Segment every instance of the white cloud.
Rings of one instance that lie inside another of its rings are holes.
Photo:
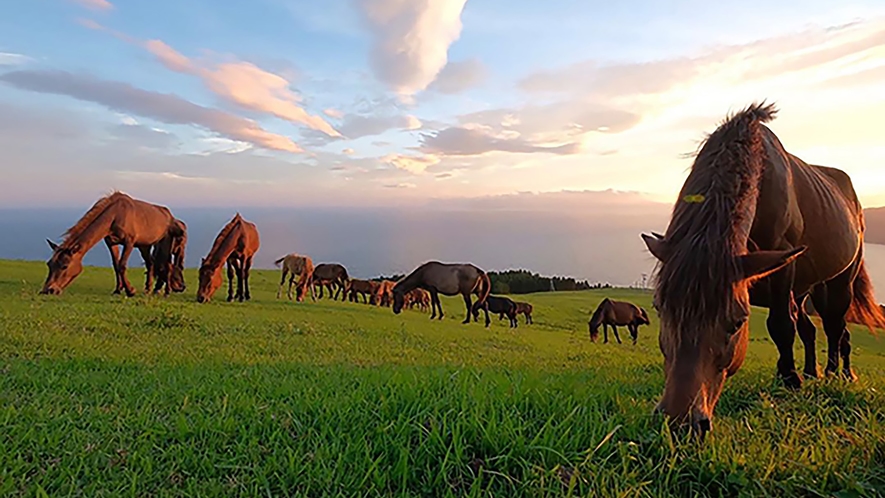
[[[477,59],[469,59],[462,61],[450,61],[442,70],[435,81],[430,85],[430,89],[446,94],[456,94],[479,85],[484,81],[487,76],[487,72],[484,65]]]
[[[460,17],[467,0],[356,0],[374,38],[370,56],[371,66],[377,78],[406,99],[428,87],[446,65],[449,46],[459,38],[462,27]]]
[[[13,66],[25,64],[34,60],[29,57],[21,54],[4,52],[0,52],[0,66]]]
[[[440,162],[440,158],[436,155],[430,154],[418,156],[414,155],[391,154],[381,158],[382,162],[393,166],[398,169],[416,174],[424,173],[427,168]]]

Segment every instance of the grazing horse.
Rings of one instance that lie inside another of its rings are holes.
[[[378,282],[358,279],[349,279],[345,292],[351,302],[359,302],[358,296],[362,294],[364,305],[369,303],[370,296],[374,296],[379,284]]]
[[[804,311],[804,300],[810,295],[821,316],[828,341],[827,373],[837,372],[840,353],[847,378],[855,378],[850,368],[850,336],[846,328],[846,317],[872,328],[885,326],[885,317],[876,302],[863,259],[864,215],[848,175],[838,170],[810,165],[788,152],[766,124],[777,112],[773,105],[754,104],[726,119],[702,144],[678,198],[666,234],[642,235],[648,249],[658,260],[654,301],[661,319],[660,344],[664,356],[665,388],[658,408],[676,422],[687,424],[701,436],[711,430],[713,413],[727,379],[741,368],[747,351],[750,304],[768,307],[767,329],[779,352],[777,372],[788,388],[799,388],[801,381],[794,364],[793,347],[799,318],[799,334],[806,348],[806,374],[818,375],[814,349],[814,328]]]
[[[302,302],[306,294],[309,290],[312,300],[316,301],[313,291],[312,281],[314,268],[310,257],[301,255],[295,253],[291,253],[273,262],[277,267],[282,264],[281,277],[277,295],[277,299],[281,298],[282,289],[287,276],[289,276],[289,284],[287,294],[290,301],[293,299],[292,288],[298,278],[296,287],[297,301]]]
[[[475,321],[478,321],[480,309],[485,309],[489,312],[505,315],[509,318],[511,328],[515,328],[518,326],[517,311],[517,306],[515,302],[508,298],[504,297],[489,295],[484,303],[479,301],[474,303],[471,310]],[[488,319],[485,327],[489,326]]]
[[[147,288],[149,287],[151,274],[156,278],[156,285],[153,293],[157,293],[162,288],[167,297],[171,291],[178,293],[184,292],[186,288],[183,274],[184,268],[184,252],[187,240],[186,231],[186,226],[181,220],[173,220],[176,228],[172,230],[153,247],[150,255],[151,263],[146,263],[148,278]]]
[[[317,265],[314,269],[314,285],[319,286],[319,298],[323,298],[323,289],[324,285],[328,289],[330,298],[337,300],[340,292],[341,293],[346,289],[349,278],[345,267],[336,263],[325,263]],[[334,297],[332,295],[332,286],[336,287]],[[346,301],[346,292],[342,299]]]
[[[430,293],[424,289],[416,288],[404,295],[404,306],[411,310],[417,305],[420,311],[425,312],[429,309],[430,301]]]
[[[485,302],[491,291],[491,284],[488,275],[482,270],[471,264],[447,264],[436,261],[431,261],[421,265],[395,285],[393,289],[393,310],[397,315],[402,310],[404,302],[404,295],[415,288],[419,288],[429,291],[431,299],[431,319],[436,318],[436,310],[439,309],[439,319],[443,319],[443,312],[439,298],[439,294],[451,296],[461,294],[464,299],[467,315],[462,323],[469,324],[472,307],[470,295],[475,293],[479,298],[479,302]],[[485,309],[486,324],[489,324],[488,310]]]
[[[374,295],[374,302],[377,306],[390,307],[393,299],[392,291],[396,283],[388,280],[382,280],[376,288]]]
[[[531,304],[523,302],[515,302],[516,306],[516,315],[524,314],[526,322],[526,324],[533,324],[532,312],[533,314],[533,308]],[[503,319],[505,313],[501,312],[503,313],[499,313],[499,320]]]
[[[209,253],[202,261],[199,271],[199,287],[196,300],[200,303],[208,302],[223,282],[221,271],[221,266],[227,262],[227,275],[229,283],[228,296],[227,300],[232,302],[234,298],[233,287],[233,279],[236,274],[237,284],[236,298],[240,301],[250,300],[249,277],[253,258],[260,245],[259,234],[254,224],[244,220],[238,212],[233,219],[225,226],[217,236]]]
[[[622,343],[618,331],[618,326],[626,326],[631,336],[633,344],[636,344],[638,337],[638,328],[642,325],[649,325],[650,321],[645,310],[629,302],[617,301],[605,298],[597,307],[588,323],[591,341],[595,342],[599,333],[599,326],[603,325],[604,343],[608,343],[608,334],[607,330],[610,325],[613,329],[614,335],[618,343]]]
[[[166,237],[187,237],[181,230],[182,224],[178,224],[168,208],[135,199],[122,192],[115,192],[100,199],[70,228],[65,232],[62,244],[46,241],[54,252],[47,263],[49,271],[40,294],[59,295],[82,272],[82,257],[103,238],[111,255],[116,280],[115,295],[124,292],[130,297],[136,293],[126,276],[128,261],[133,249],[138,248],[146,264],[146,292],[150,291],[151,279],[154,274],[151,247]],[[117,245],[123,245],[122,254],[118,254]],[[184,249],[182,244],[180,255],[183,261]]]

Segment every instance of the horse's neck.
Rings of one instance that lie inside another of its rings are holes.
[[[65,243],[67,245],[75,244],[79,246],[79,254],[84,254],[110,233],[110,228],[113,222],[114,216],[106,212],[101,214],[91,223]]]
[[[402,280],[401,286],[403,293],[409,292],[419,287],[419,284],[421,280],[421,276],[416,271]]]
[[[220,267],[226,261],[236,248],[236,243],[242,230],[238,227],[236,227],[229,232],[216,251],[210,255],[208,259],[210,264],[214,267]]]

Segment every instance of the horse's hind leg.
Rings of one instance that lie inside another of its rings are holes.
[[[466,316],[464,321],[462,321],[462,324],[469,324],[470,322],[472,308],[472,304],[471,295],[468,293],[464,293],[463,296],[466,308]],[[488,310],[486,306],[485,311],[486,323],[487,328],[489,325]]]
[[[288,272],[288,270],[284,263],[283,267],[281,271],[281,278],[278,289],[277,299],[281,299],[282,288],[285,283]],[[288,292],[288,296],[291,301],[292,298],[291,292],[292,286],[292,281],[290,279]]]
[[[805,362],[803,374],[806,379],[813,379],[819,377],[819,371],[816,359],[816,328],[805,311],[804,306],[807,296],[803,296],[797,300],[797,330],[804,347],[805,353]]]
[[[835,374],[839,369],[839,357],[843,360],[843,375],[850,381],[856,380],[856,374],[851,370],[850,361],[850,334],[847,329],[846,315],[853,299],[852,283],[856,273],[856,268],[854,264],[841,274],[826,283],[826,305],[824,309],[819,310],[828,340],[828,357],[826,369],[826,374]]]
[[[795,268],[792,264],[768,277],[770,294],[768,303],[769,311],[767,326],[769,333],[779,352],[779,358],[777,362],[777,372],[787,388],[796,389],[801,386],[802,380],[796,371],[793,348],[797,330],[792,308],[793,300],[791,288],[794,278]]]
[[[252,256],[246,258],[242,268],[244,293],[241,297],[242,297],[247,301],[251,301],[251,294],[249,284],[249,280],[251,271],[252,261]]]

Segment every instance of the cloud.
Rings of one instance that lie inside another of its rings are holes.
[[[442,69],[437,78],[430,86],[429,88],[438,92],[446,94],[456,94],[477,86],[483,82],[487,76],[487,72],[485,66],[477,59],[469,59],[462,61],[451,61]]]
[[[347,155],[351,155],[355,154],[355,153],[354,149],[350,148],[346,148],[342,150],[342,154]]]
[[[373,36],[370,60],[371,67],[377,78],[403,97],[409,97],[427,88],[446,65],[448,48],[460,35],[462,27],[460,16],[467,0],[357,0],[357,4]]]
[[[421,135],[421,149],[428,153],[452,156],[465,156],[480,155],[494,151],[518,153],[547,153],[563,155],[577,154],[580,150],[580,143],[568,143],[560,145],[541,145],[530,142],[516,135],[497,137],[482,129],[477,128],[451,127],[440,131]]]
[[[332,118],[339,119],[343,117],[344,115],[342,111],[332,108],[328,108],[323,111],[323,113]]]
[[[112,10],[115,6],[107,0],[71,0],[76,3],[86,8],[94,10]]]
[[[410,115],[372,115],[348,114],[339,127],[341,134],[337,137],[332,137],[314,132],[308,132],[304,134],[305,142],[311,145],[324,145],[336,140],[348,139],[353,140],[369,136],[379,135],[391,130],[416,130],[422,128],[422,123],[417,117]]]
[[[414,174],[419,174],[424,173],[427,168],[439,163],[440,159],[438,156],[430,154],[421,156],[396,154],[391,154],[381,158],[382,162],[393,166],[398,169],[410,172]]]
[[[218,110],[197,105],[172,94],[164,94],[136,88],[126,83],[102,80],[86,75],[78,75],[63,71],[14,71],[0,75],[0,80],[19,89],[49,94],[65,95],[81,100],[96,103],[115,111],[134,114],[170,124],[194,125],[211,131],[229,139],[249,143],[268,149],[290,152],[301,152],[300,148],[287,137],[266,131],[253,121]]]
[[[4,52],[0,52],[0,66],[13,66],[25,64],[34,60],[29,57],[21,54]]]
[[[141,147],[145,147],[159,150],[166,149],[179,143],[179,139],[173,134],[167,131],[160,129],[146,126],[129,121],[122,124],[113,126],[109,131],[116,138],[137,144]]]
[[[199,77],[210,91],[222,98],[243,108],[272,115],[290,122],[304,125],[333,137],[339,137],[340,133],[321,117],[310,114],[299,105],[301,98],[289,89],[289,82],[281,76],[264,70],[248,62],[240,61],[201,65],[184,56],[160,40],[151,40],[144,43],[144,47],[150,52],[169,70]]]
[[[385,188],[400,189],[407,189],[416,188],[416,185],[412,183],[396,183],[394,184],[385,184],[384,186]]]

